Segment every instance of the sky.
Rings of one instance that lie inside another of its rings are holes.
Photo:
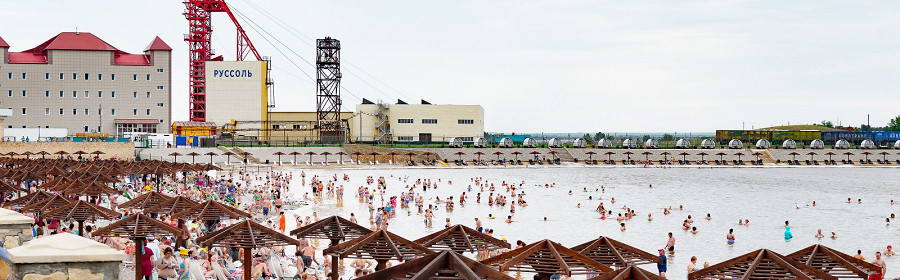
[[[484,108],[485,130],[500,132],[707,132],[719,129],[750,129],[776,125],[817,123],[827,119],[837,124],[857,126],[871,118],[872,126],[883,126],[900,112],[900,24],[900,1],[753,1],[731,0],[703,1],[580,1],[572,0],[538,1],[523,0],[389,1],[229,0],[247,34],[262,55],[273,57],[276,111],[315,111],[315,94],[314,39],[328,36],[341,40],[344,110],[351,111],[365,98],[374,101],[418,103],[421,98],[435,104],[478,104]],[[182,40],[187,28],[182,1],[98,1],[92,0],[43,2],[0,0],[0,35],[16,52],[31,48],[64,31],[91,32],[121,50],[139,54],[156,35],[173,47],[173,120],[187,120],[187,44]],[[227,60],[234,60],[235,29],[225,13],[213,14],[213,48]]]

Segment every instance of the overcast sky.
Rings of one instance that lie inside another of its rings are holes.
[[[344,104],[349,111],[364,98],[394,102],[399,98],[411,103],[424,99],[436,104],[479,104],[485,109],[485,130],[508,132],[640,131],[645,132],[700,132],[791,124],[829,120],[855,126],[865,122],[869,113],[873,125],[882,126],[900,112],[900,1],[582,1],[466,0],[444,1],[344,1],[272,0],[252,2],[261,12],[244,0],[231,0],[228,4],[254,22],[241,22],[262,55],[273,57],[277,110],[315,111],[314,82],[305,75],[314,75],[313,39],[331,36],[342,41]],[[62,31],[91,32],[123,51],[140,53],[156,35],[173,47],[173,120],[187,120],[187,46],[182,37],[188,31],[181,1],[170,0],[132,1],[49,1],[43,2],[0,0],[0,36],[16,51],[28,50]],[[225,14],[214,14],[213,47],[228,60],[234,60],[235,29]],[[256,32],[256,25],[272,35]]]

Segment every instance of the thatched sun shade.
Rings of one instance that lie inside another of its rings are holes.
[[[459,253],[467,251],[474,253],[481,248],[492,250],[503,248],[510,248],[511,244],[462,225],[458,224],[428,235],[414,241],[418,244],[422,245],[436,251],[449,250]]]
[[[760,249],[705,268],[688,274],[688,280],[707,279],[791,279],[806,280],[815,279],[836,280],[837,278],[803,263],[796,262],[767,249]]]
[[[514,271],[530,273],[537,273],[543,279],[548,279],[553,274],[560,274],[569,276],[574,275],[599,274],[613,271],[613,269],[552,241],[545,239],[519,248],[482,261],[482,263],[496,267],[501,271]]]
[[[515,279],[488,266],[477,262],[451,251],[444,251],[410,261],[357,278],[355,279],[364,280],[380,280],[384,279],[395,280],[426,280],[431,279],[454,280],[474,280],[478,279],[495,280],[511,280]]]
[[[659,257],[650,253],[641,250],[610,238],[602,236],[598,238],[573,247],[572,250],[577,252],[607,266],[618,268],[623,268],[630,264],[639,265],[654,263],[659,262]]]
[[[788,259],[805,264],[825,272],[837,278],[847,278],[868,279],[869,275],[880,273],[880,268],[868,262],[857,259],[851,256],[822,245],[816,244],[785,256]]]

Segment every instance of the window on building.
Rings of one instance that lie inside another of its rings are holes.
[[[115,109],[111,109],[111,115],[114,116],[115,116],[116,110]]]
[[[89,132],[89,127],[88,126],[84,126],[84,132]]]
[[[102,91],[98,91],[98,96],[96,97],[101,98],[102,98]]]
[[[150,92],[146,92],[146,98],[149,99],[151,98],[151,93]]]
[[[163,68],[159,68],[158,67],[157,72],[160,73],[164,72],[164,69]]]
[[[59,91],[59,97],[62,98],[64,97],[64,92],[63,91]]]
[[[398,123],[413,123],[413,119],[398,119]]]
[[[114,91],[112,91],[110,97],[111,98],[115,98],[116,96],[116,92]]]
[[[102,109],[98,109],[98,115],[102,115]]]
[[[146,114],[147,116],[151,115],[151,109],[146,109]]]
[[[146,80],[149,81],[151,80],[151,75],[149,74],[146,75]]]
[[[164,103],[157,103],[157,107],[163,107],[164,105]]]
[[[73,98],[77,98],[77,91],[73,91]]]
[[[50,93],[48,92],[50,91],[45,91],[45,97],[48,98],[49,98]]]
[[[27,92],[28,91],[24,90],[22,92],[22,97],[27,97]]]
[[[133,74],[133,80],[136,81],[137,81],[138,78],[137,77],[138,75],[137,74]]]
[[[468,119],[459,119],[458,122],[458,124],[474,124],[474,120]]]
[[[437,124],[437,119],[422,119],[422,123],[425,124]]]
[[[26,115],[27,113],[27,108],[23,108],[25,107],[21,108],[22,110],[22,115]]]
[[[77,73],[73,73],[72,77],[74,77],[71,79],[76,80],[77,80]]]
[[[89,91],[85,91],[84,94],[84,98],[89,98]]]
[[[64,109],[63,108],[59,108],[59,115],[63,115],[64,113]]]
[[[466,142],[471,142],[473,141],[473,137],[460,137],[461,141]]]
[[[8,74],[8,79],[12,80],[10,79],[12,79],[12,74],[10,71]]]
[[[399,141],[409,142],[414,141],[414,137],[412,136],[399,136],[398,138],[398,142]]]
[[[137,96],[137,92],[135,92],[137,91],[133,92],[133,98],[135,98],[136,100]]]
[[[138,110],[137,109],[133,109],[133,115],[136,116],[138,115]]]
[[[25,80],[27,76],[26,77],[26,73],[23,72],[22,75],[22,79]]]
[[[114,81],[115,81],[115,74],[111,74],[110,77],[111,80]]]
[[[49,73],[45,73],[45,80],[49,80],[50,78],[50,74]]]
[[[77,115],[77,109],[73,108],[73,115]]]
[[[64,80],[64,73],[59,73],[59,80]]]
[[[50,108],[45,108],[45,115],[50,115]]]
[[[298,129],[306,129],[307,127],[306,125],[302,125],[294,124],[293,127],[293,129],[297,130]]]
[[[12,97],[13,95],[13,91],[12,90],[8,90],[8,97]]]
[[[84,73],[84,80],[87,80],[85,81],[89,80],[89,75],[88,73]]]
[[[85,108],[87,109],[84,109],[84,115],[89,115],[89,109]]]
[[[102,80],[102,73],[99,73],[98,76],[98,81],[101,80]]]
[[[160,85],[161,86],[157,86],[158,91],[159,90],[163,90],[164,88],[164,86]]]

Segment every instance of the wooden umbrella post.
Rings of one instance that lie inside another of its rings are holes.
[[[135,272],[135,280],[142,280],[142,256],[143,258],[142,250],[144,247],[144,237],[135,237],[135,260],[133,264]]]
[[[183,235],[180,234],[176,236],[176,242],[177,246],[187,247],[186,244],[183,244],[185,240],[183,239]],[[182,229],[185,223],[184,219],[178,219],[177,221],[177,225],[178,229]]]
[[[243,248],[244,250],[244,260],[243,264],[244,270],[244,279],[247,280],[252,280],[251,274],[252,266],[252,259],[251,248],[247,247],[249,248]]]
[[[338,267],[339,263],[339,258],[338,254],[333,254],[332,256],[331,273],[331,279],[334,280],[338,280],[339,278],[339,271]],[[335,246],[339,243],[339,239],[332,239],[330,245],[331,246]]]
[[[389,260],[381,259],[377,259],[376,261],[377,263],[375,269],[377,272],[386,268],[387,262]]]

